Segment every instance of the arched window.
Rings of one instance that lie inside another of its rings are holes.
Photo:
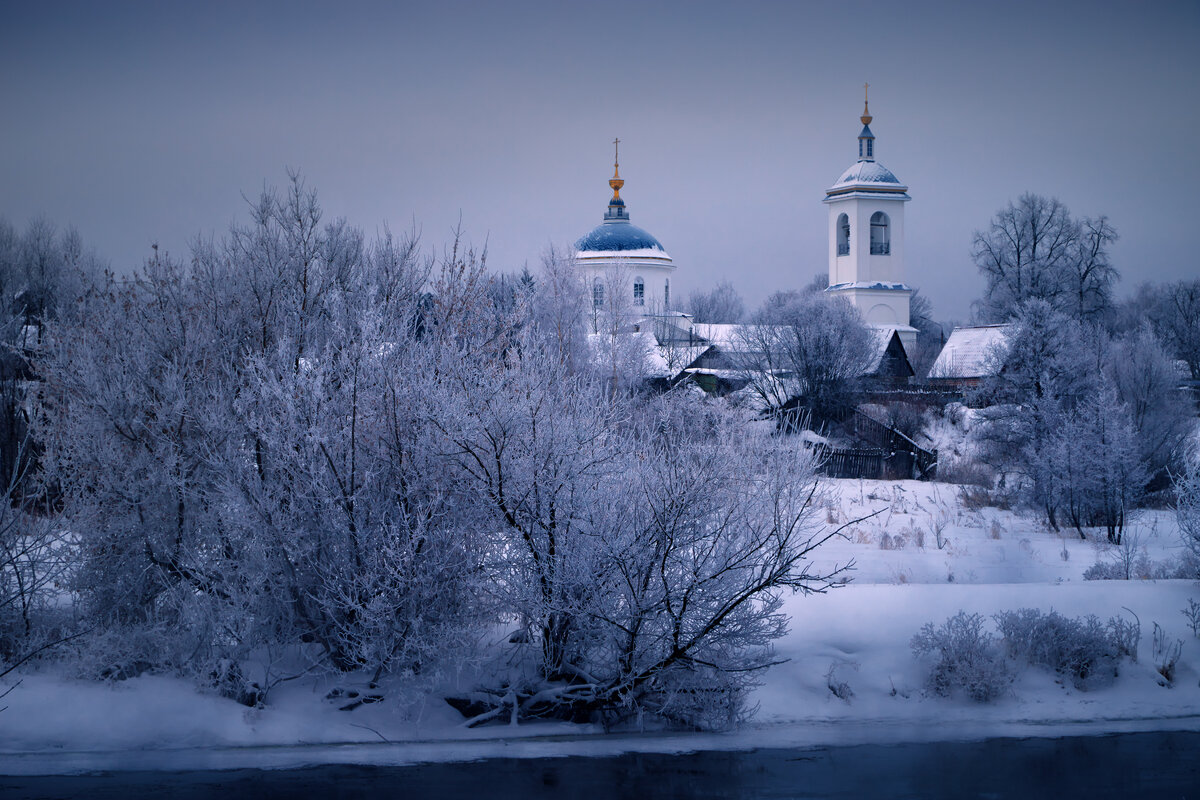
[[[837,218],[837,256],[849,255],[850,222],[847,214],[843,213]]]
[[[645,306],[645,289],[643,277],[639,276],[634,278],[633,289],[633,300],[635,306]]]
[[[890,255],[890,244],[889,217],[884,212],[875,212],[870,219],[871,232],[870,251],[871,255]]]
[[[670,285],[669,278],[665,279],[664,292],[664,311],[670,311]]]
[[[603,306],[604,302],[604,287],[600,277],[594,278],[592,294],[593,294],[593,304],[595,308],[599,308]]]

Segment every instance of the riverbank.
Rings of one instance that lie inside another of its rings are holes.
[[[463,729],[461,717],[434,693],[414,698],[385,690],[383,701],[346,710],[346,694],[330,698],[331,689],[348,687],[346,676],[313,676],[279,685],[264,708],[248,709],[176,677],[146,675],[117,683],[71,679],[49,668],[25,671],[0,710],[0,774],[66,773],[92,770],[290,768],[323,763],[392,764],[496,758],[607,757],[622,752],[684,752],[977,740],[992,737],[1053,737],[1139,731],[1200,729],[1200,644],[1180,612],[1200,591],[1193,580],[1084,581],[1081,575],[1089,564],[1114,557],[1112,548],[1043,531],[1032,518],[997,509],[968,510],[953,487],[935,484],[841,481],[841,500],[826,513],[842,521],[881,511],[820,552],[822,559],[857,562],[854,583],[823,595],[786,598],[791,631],[776,644],[781,663],[765,672],[750,698],[758,712],[736,731],[717,734],[604,732],[596,725],[542,724]],[[1123,660],[1113,683],[1082,691],[1058,674],[1032,666],[1021,667],[1009,691],[990,704],[935,696],[926,690],[927,665],[911,655],[910,640],[925,622],[939,623],[962,609],[985,617],[1026,606],[1069,616],[1139,619],[1143,631],[1137,661]],[[1140,546],[1149,562],[1170,559],[1178,545],[1169,515],[1159,511],[1136,523]],[[1182,647],[1172,684],[1158,672],[1150,629],[1156,622]],[[933,532],[920,527],[940,518],[946,543],[939,549]]]

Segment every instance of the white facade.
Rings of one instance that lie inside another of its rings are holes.
[[[902,284],[905,278],[904,259],[904,203],[911,199],[905,193],[902,199],[882,198],[873,194],[856,192],[824,200],[829,205],[829,282],[831,286],[846,283],[867,283],[879,281]],[[888,253],[871,253],[871,219],[877,213],[883,213],[888,223]],[[844,217],[849,226],[848,253],[839,254],[839,221]]]
[[[596,285],[601,287],[600,304],[607,305],[614,301],[632,315],[656,314],[671,308],[671,303],[679,300],[674,275],[677,268],[665,251],[655,251],[657,255],[642,254],[644,251],[577,251],[576,265],[583,280],[591,302],[595,304],[597,298]],[[622,292],[626,297],[612,298],[613,292]]]
[[[911,288],[905,284],[904,205],[911,200],[906,188],[893,174],[874,159],[874,137],[868,126],[872,118],[864,108],[862,131],[859,136],[859,158],[826,193],[824,201],[828,206],[828,262],[829,292],[844,297],[861,311],[869,325],[897,330],[906,349],[915,345],[916,331],[910,324]]]
[[[595,331],[602,321],[635,327],[646,317],[669,318],[677,328],[681,321],[672,311],[682,298],[674,277],[676,267],[671,258],[655,237],[630,222],[629,213],[619,193],[625,182],[619,177],[618,164],[614,164],[614,176],[608,182],[613,192],[602,223],[576,242],[575,264],[588,296],[587,315]]]

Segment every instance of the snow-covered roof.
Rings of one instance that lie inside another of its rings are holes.
[[[744,377],[746,373],[742,370],[732,369],[700,368],[688,368],[683,371],[691,375],[708,375],[720,378],[731,379],[739,379]]]
[[[897,177],[889,170],[877,161],[861,160],[849,167],[841,176],[833,188],[841,186],[862,183],[871,183],[892,184],[898,187],[901,185]]]
[[[675,342],[668,342],[659,346],[658,351],[665,363],[675,364],[674,373],[678,373],[693,363],[713,346],[709,344],[686,345]]]
[[[577,260],[583,260],[593,258],[624,259],[652,258],[670,261],[670,256],[660,248],[639,248],[637,249],[593,250],[581,250],[576,253]]]
[[[873,348],[869,367],[865,370],[864,374],[869,375],[877,371],[882,362],[892,338],[895,334],[895,330],[890,327],[881,327],[872,326],[870,330]]]
[[[842,290],[847,289],[860,289],[886,291],[912,291],[911,287],[903,283],[898,282],[876,281],[861,281],[857,282],[848,282],[836,284],[827,287],[826,291]]]
[[[966,379],[986,377],[994,374],[995,368],[991,356],[996,350],[1004,345],[1014,325],[1008,324],[981,326],[957,327],[953,330],[929,373],[929,378],[952,379]]]
[[[868,193],[875,192],[885,192],[892,196],[905,200],[910,199],[906,193],[907,189],[891,171],[876,161],[863,159],[852,165],[841,175],[836,183],[827,190],[827,195],[841,196],[856,190]]]
[[[738,344],[741,340],[741,332],[748,326],[740,324],[693,323],[692,330],[695,335],[717,346],[728,349]]]
[[[685,344],[670,342],[660,345],[654,334],[649,330],[616,333],[618,349],[632,362],[639,359],[643,377],[674,379],[713,345],[707,343]],[[592,357],[599,360],[609,358],[609,347],[613,344],[610,333],[596,333],[587,335]]]

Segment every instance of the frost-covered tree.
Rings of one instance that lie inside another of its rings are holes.
[[[1171,349],[1176,357],[1186,363],[1194,380],[1200,380],[1200,279],[1169,284],[1160,291],[1154,312],[1154,325],[1160,336]]]
[[[452,250],[426,303],[428,268],[411,244],[385,236],[369,246],[340,220],[325,225],[315,197],[295,176],[285,192],[268,191],[253,205],[250,224],[236,227],[225,242],[198,242],[191,267],[157,256],[127,285],[110,281],[92,290],[72,317],[56,326],[38,370],[45,377],[43,434],[47,443],[47,470],[62,489],[66,522],[78,538],[76,585],[92,622],[115,644],[112,657],[211,676],[234,696],[246,697],[241,664],[264,648],[290,648],[330,668],[427,673],[438,659],[451,656],[484,611],[468,603],[478,552],[464,537],[470,529],[431,466],[423,402],[439,362],[494,358],[506,348],[487,300],[483,267]]]
[[[37,491],[29,482],[38,474],[35,466],[40,445],[28,437],[29,422],[26,390],[32,377],[28,358],[43,342],[45,323],[71,307],[86,285],[100,274],[104,266],[94,252],[85,247],[78,231],[71,227],[61,230],[45,217],[36,217],[20,233],[6,220],[0,217],[0,487],[10,487],[13,476],[20,475],[25,480],[21,486],[14,486],[13,502],[21,502],[23,493]]]
[[[591,300],[590,293],[581,280],[572,250],[557,249],[551,245],[542,255],[541,268],[531,306],[531,313],[534,324],[553,342],[556,357],[570,373],[587,368],[590,363],[590,354],[585,323],[587,308]]]
[[[1180,536],[1186,552],[1186,562],[1193,575],[1200,578],[1200,459],[1199,454],[1193,452],[1185,460],[1178,474],[1174,476],[1176,497],[1176,517],[1180,531]]]
[[[93,289],[71,318],[54,325],[37,367],[44,379],[38,437],[46,444],[45,471],[63,495],[65,525],[75,532],[79,567],[73,576],[90,615],[118,626],[160,627],[169,632],[172,625],[205,624],[214,617],[210,608],[198,609],[225,593],[211,559],[221,557],[216,497],[217,479],[209,456],[231,438],[234,417],[218,371],[225,343],[214,338],[183,284],[183,267],[165,256],[153,258],[142,274],[124,286],[110,279]],[[181,641],[172,636],[161,643],[168,649]]]
[[[740,715],[753,674],[771,663],[771,642],[783,633],[786,622],[778,613],[782,590],[822,591],[837,582],[841,570],[814,571],[807,557],[833,534],[815,515],[817,485],[811,456],[785,439],[746,433],[745,421],[693,400],[668,396],[636,406],[602,402],[603,384],[563,374],[550,360],[533,358],[527,346],[520,366],[490,376],[457,419],[444,423],[448,449],[456,453],[463,486],[488,508],[504,559],[493,582],[501,603],[527,624],[539,655],[537,674],[494,693],[478,720],[509,713],[515,717],[613,718],[645,711],[692,725],[725,726]]]
[[[1081,325],[1056,310],[1044,299],[1026,302],[1019,311],[1013,332],[998,351],[989,355],[996,369],[975,393],[973,401],[985,407],[980,434],[985,458],[995,467],[1013,478],[1025,501],[1046,513],[1049,523],[1057,528],[1057,501],[1061,476],[1048,459],[1051,438],[1078,402],[1096,389],[1099,366],[1094,350],[1088,347],[1088,335]]]
[[[1178,370],[1169,354],[1160,343],[1149,324],[1145,323],[1133,331],[1108,343],[1104,371],[1105,378],[1116,390],[1118,399],[1124,404],[1135,432],[1138,459],[1148,480],[1153,480],[1163,475],[1177,461],[1193,415],[1193,409],[1185,394],[1180,390]]]
[[[50,513],[44,498],[32,490],[37,483],[18,470],[12,470],[8,483],[0,494],[0,664],[15,665],[53,642],[49,637],[57,621],[50,617],[61,616],[61,585],[70,567],[68,537]],[[22,450],[31,445],[32,439],[27,435],[14,460],[21,469],[30,470],[34,461],[23,456]],[[52,634],[60,641],[70,634]]]
[[[1105,215],[1097,218],[1084,218],[1078,221],[1078,236],[1072,253],[1067,262],[1064,308],[1074,319],[1097,323],[1105,313],[1111,309],[1113,287],[1119,277],[1119,273],[1109,260],[1109,247],[1120,238]]]
[[[741,327],[736,344],[738,368],[763,406],[778,414],[786,408],[799,407],[819,417],[837,417],[854,404],[860,380],[869,368],[874,348],[873,336],[859,312],[844,299],[817,292],[802,293],[776,293],[768,299],[751,324]]]
[[[723,281],[714,288],[706,292],[694,291],[689,294],[687,307],[696,322],[709,323],[740,323],[746,314],[744,302],[734,285],[727,281]]]
[[[533,628],[541,645],[544,674],[554,680],[569,668],[569,645],[575,627],[574,600],[593,581],[594,540],[585,526],[586,515],[608,505],[605,492],[610,475],[619,471],[619,433],[624,414],[622,405],[603,401],[604,384],[585,373],[571,375],[550,351],[536,352],[536,343],[528,343],[515,367],[495,366],[482,372],[466,371],[446,380],[433,405],[440,409],[456,409],[456,413],[433,418],[444,443],[438,446],[456,468],[456,484],[464,500],[475,504],[496,534],[495,548],[508,554],[498,565],[494,580],[504,604]]]
[[[1013,331],[1002,348],[992,355],[997,370],[977,391],[974,400],[984,406],[982,436],[989,462],[1009,475],[1026,503],[1042,510],[1053,528],[1066,521],[1082,535],[1086,526],[1104,526],[1110,540],[1119,543],[1126,516],[1143,495],[1150,476],[1168,467],[1187,429],[1188,409],[1174,382],[1172,365],[1148,328],[1143,327],[1115,340],[1099,327],[1076,322],[1044,301],[1030,301],[1020,308]]]
[[[1089,395],[1063,416],[1044,447],[1039,448],[1046,461],[1046,470],[1054,476],[1049,503],[1062,512],[1082,538],[1085,526],[1104,526],[1109,541],[1120,545],[1127,516],[1136,506],[1145,486],[1146,474],[1139,456],[1137,434],[1127,406],[1121,403],[1112,386],[1106,386]]]
[[[971,256],[988,283],[984,297],[976,303],[977,314],[985,322],[1007,321],[1026,300],[1043,300],[1076,320],[1093,320],[1111,304],[1111,290],[1118,273],[1108,261],[1108,248],[1118,237],[1106,218],[1076,220],[1058,199],[1027,193],[996,214],[986,232],[976,231]]]
[[[756,674],[774,661],[773,641],[786,632],[787,619],[779,612],[785,591],[822,592],[842,581],[842,567],[814,570],[809,559],[815,549],[838,533],[815,515],[821,495],[812,454],[785,438],[747,431],[745,419],[683,395],[667,398],[635,418],[633,447],[637,457],[625,479],[631,483],[612,510],[598,510],[603,580],[592,590],[587,615],[595,629],[583,653],[593,677],[594,701],[610,710],[619,705],[640,707],[692,725],[723,728],[738,718]]]

